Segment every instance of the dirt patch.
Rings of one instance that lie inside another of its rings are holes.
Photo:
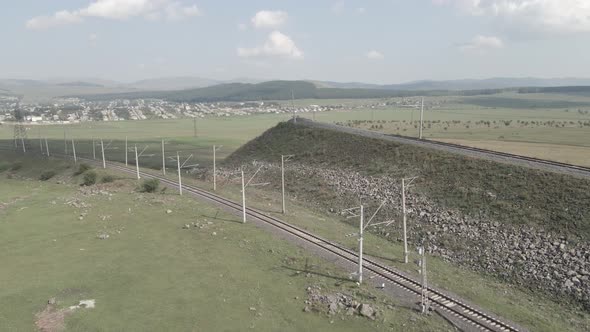
[[[25,196],[27,197],[16,197],[10,201],[8,202],[0,202],[0,210],[2,210],[8,208],[8,207],[17,203],[24,200],[30,196]]]
[[[68,308],[61,309],[57,309],[54,305],[48,304],[44,310],[40,312],[35,315],[35,324],[38,330],[42,332],[58,332],[63,330],[65,326],[65,318],[67,314],[68,314],[74,311]]]
[[[65,326],[65,319],[68,314],[70,314],[79,309],[90,309],[95,308],[95,300],[93,299],[79,301],[78,305],[71,306],[68,308],[57,309],[57,300],[53,298],[49,300],[47,305],[44,310],[35,315],[35,324],[38,330],[42,332],[58,332],[64,330]]]
[[[308,299],[305,302],[306,306],[303,310],[306,312],[313,311],[323,313],[329,315],[344,314],[348,316],[358,315],[374,320],[377,315],[377,310],[370,305],[365,303],[361,303],[356,300],[353,295],[340,293],[328,294],[322,294],[321,287],[315,285],[307,288]]]

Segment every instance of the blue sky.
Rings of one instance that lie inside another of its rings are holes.
[[[328,0],[223,1],[197,0],[68,0],[64,1],[2,0],[0,31],[3,48],[0,58],[0,77],[7,78],[95,77],[124,81],[166,76],[198,76],[219,79],[246,77],[266,79],[308,79],[381,83],[395,83],[424,79],[448,79],[498,77],[590,77],[590,0]]]

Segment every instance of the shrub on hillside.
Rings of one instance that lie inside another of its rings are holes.
[[[80,175],[86,172],[87,171],[92,169],[92,166],[89,165],[84,163],[81,163],[78,168],[74,173],[75,176]]]
[[[53,170],[50,170],[42,172],[39,178],[42,181],[46,181],[54,177],[57,173],[57,172]]]
[[[82,184],[84,186],[90,186],[95,184],[97,179],[97,174],[95,171],[91,170],[84,172],[84,174]]]
[[[160,183],[158,179],[149,179],[143,181],[140,186],[140,191],[142,192],[153,193],[157,191],[159,187]]]
[[[11,171],[16,171],[20,170],[23,166],[22,162],[15,162],[15,164],[14,162],[10,168]]]
[[[115,181],[115,177],[111,175],[104,175],[101,180],[101,183],[110,183]]]
[[[5,171],[11,168],[11,164],[4,162],[2,163],[0,163],[0,173]]]

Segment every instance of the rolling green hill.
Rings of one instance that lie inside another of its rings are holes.
[[[429,96],[454,95],[468,95],[491,94],[499,93],[506,90],[473,90],[460,92],[439,90],[425,91],[410,91],[356,88],[319,88],[313,83],[305,81],[269,81],[256,84],[236,83],[222,84],[203,88],[169,91],[142,91],[125,93],[109,94],[83,95],[75,96],[88,100],[137,99],[161,99],[176,102],[206,102],[229,101],[276,100],[288,100],[293,97],[297,99],[340,99],[344,98],[357,99],[399,97],[420,96],[425,95]]]

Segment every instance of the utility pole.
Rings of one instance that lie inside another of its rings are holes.
[[[74,139],[72,139],[72,146],[74,161],[76,165],[77,163],[77,159],[75,145]]]
[[[420,247],[419,252],[421,255],[421,273],[422,279],[421,302],[421,309],[422,313],[426,313],[429,309],[428,288],[427,282],[426,263],[425,247]]]
[[[292,98],[292,105],[293,121],[295,125],[296,123],[295,106],[294,103],[294,94],[293,90],[291,90]]]
[[[246,215],[245,194],[245,189],[249,186],[251,181],[252,181],[262,168],[264,166],[260,166],[247,182],[245,180],[244,174],[243,167],[241,168],[242,184],[242,201],[243,223],[246,223]],[[253,184],[253,186],[261,185],[265,185],[269,183],[260,183],[258,184]]]
[[[217,147],[215,144],[213,147],[213,190],[216,191],[216,151],[222,147],[222,146]]]
[[[104,150],[104,146],[103,139],[101,139],[101,147],[102,157],[103,165],[103,169],[106,169],[106,163]]]
[[[95,139],[96,138],[92,137],[92,143],[93,155],[93,159],[96,160],[96,146]]]
[[[46,153],[48,158],[50,157],[49,149],[48,144],[47,138],[45,138]]]
[[[193,154],[191,154],[181,165],[180,160],[180,156],[178,151],[177,153],[177,162],[178,174],[179,190],[179,194],[182,195],[182,184],[181,173],[181,169],[185,167],[186,163],[193,157]],[[186,166],[188,167],[195,167],[199,165],[197,164],[193,164],[191,165]]]
[[[359,284],[361,284],[363,279],[363,256],[363,246],[364,216],[364,207],[362,204],[360,207],[360,217],[359,238],[359,245],[358,266],[358,280]]]
[[[136,169],[136,173],[138,181],[140,179],[139,166],[139,160],[137,148],[137,145],[135,145],[135,153]]]
[[[213,190],[216,191],[216,147],[214,144],[213,149]]]
[[[384,225],[388,226],[395,221],[393,220],[386,221],[373,224],[371,223],[377,214],[385,204],[387,202],[384,200],[365,224],[364,219],[364,205],[361,204],[359,207],[355,207],[343,210],[344,213],[348,213],[350,215],[346,218],[354,218],[359,217],[360,221],[359,226],[358,240],[359,244],[358,265],[358,269],[357,274],[358,278],[357,280],[360,285],[363,280],[363,250],[364,234],[364,230],[370,226]],[[357,215],[357,210],[359,212]]]
[[[422,139],[423,135],[423,122],[424,104],[424,98],[423,96],[421,106],[420,121],[419,138],[420,139]]]
[[[285,199],[285,170],[284,165],[285,161],[290,161],[289,160],[295,155],[281,155],[281,177],[282,197],[282,213],[286,215],[286,211],[285,204],[286,206]],[[285,160],[285,156],[287,159]]]
[[[284,214],[286,213],[285,204],[285,187],[284,168],[284,155],[281,155],[281,177],[282,195],[282,213]]]
[[[408,264],[408,260],[407,237],[407,223],[406,200],[406,188],[408,188],[417,177],[413,177],[411,178],[407,178],[409,179],[402,178],[402,201],[403,223],[403,228],[404,250],[404,262]],[[408,180],[407,184],[406,180]]]
[[[179,193],[182,197],[182,187],[181,172],[180,159],[178,151],[177,153],[177,158],[178,174],[179,192]]]
[[[128,166],[128,138],[126,135],[125,140],[125,165]]]
[[[242,192],[242,207],[243,219],[243,223],[246,223],[246,211],[245,188],[245,183],[244,172],[242,168],[241,172],[241,176]]]
[[[21,140],[23,153],[26,153],[26,148],[25,146],[24,137],[21,136]]]
[[[404,263],[408,263],[407,239],[406,213],[405,192],[405,179],[402,178],[402,202],[403,222],[403,230],[404,250]]]
[[[162,167],[163,175],[166,175],[166,169],[165,152],[164,139],[162,139],[162,144],[161,142],[162,148]]]

